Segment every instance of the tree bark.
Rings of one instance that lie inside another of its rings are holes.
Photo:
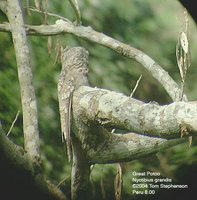
[[[24,24],[21,7],[20,6],[20,2],[16,0],[7,0],[7,16],[10,23],[10,27],[12,35],[16,56],[17,65],[18,69],[18,74],[20,86],[21,96],[23,115],[23,126],[25,145],[25,149],[31,159],[39,159],[40,155],[39,148],[39,134],[38,125],[37,108],[36,97],[34,88],[33,83],[33,76],[31,68],[30,55]]]
[[[140,134],[143,134],[165,138],[176,138],[180,137],[181,129],[181,125],[185,125],[188,129],[188,132],[192,134],[196,134],[197,130],[197,123],[196,125],[197,117],[197,102],[175,102],[168,105],[161,106],[154,102],[145,103],[130,97],[126,96],[123,94],[103,89],[96,88],[92,88],[87,86],[84,86],[79,88],[75,94],[73,102],[75,111],[86,123],[91,123],[98,124],[105,127],[118,128],[123,129],[129,131],[133,131]]]

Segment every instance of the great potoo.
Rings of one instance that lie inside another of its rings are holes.
[[[58,86],[58,92],[59,108],[60,114],[61,128],[63,139],[66,141],[67,151],[69,161],[70,161],[72,157],[72,153],[71,122],[72,100],[72,99],[74,91],[80,87],[81,86],[88,85],[88,77],[87,79],[88,71],[88,53],[84,48],[80,47],[75,47],[71,48],[67,48],[63,50],[61,60],[62,64],[62,68],[59,79]]]

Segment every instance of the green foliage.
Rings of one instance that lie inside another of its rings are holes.
[[[171,101],[161,86],[137,63],[127,59],[106,48],[67,34],[60,36],[53,36],[52,41],[51,54],[47,49],[48,37],[28,36],[31,51],[32,63],[38,106],[42,156],[46,175],[58,182],[70,175],[70,165],[67,163],[65,149],[61,139],[60,125],[58,108],[57,93],[57,82],[61,67],[59,62],[56,62],[58,44],[64,47],[80,45],[88,49],[90,53],[90,69],[89,78],[91,85],[121,92],[128,95],[134,87],[139,76],[143,75],[134,97],[146,101],[157,101],[162,104],[167,103]],[[181,8],[176,1],[167,0],[161,2],[157,0],[119,0],[115,1],[111,0],[85,0],[80,2],[83,26],[91,26],[96,30],[102,32],[123,42],[140,49],[149,55],[165,68],[176,81],[180,83],[180,78],[175,55],[175,48],[178,35],[184,23],[183,13]],[[20,94],[15,57],[11,36],[10,34],[0,32],[0,119],[6,132],[8,131],[15,116],[18,110],[21,111],[10,136],[16,143],[23,144],[22,115],[20,99]],[[135,161],[124,165],[124,180],[123,199],[130,199],[131,191],[131,178],[130,174],[132,170],[160,170],[164,176],[174,175],[176,171],[181,165],[186,164],[191,165],[197,162],[195,159],[197,151],[196,146],[189,149],[184,145],[180,145],[175,148],[159,153],[157,159],[151,158]],[[91,177],[95,187],[95,194],[104,195],[110,198],[113,194],[113,181],[115,177],[116,169],[115,165],[96,165],[92,172]],[[75,20],[74,13],[67,1],[49,1],[47,10],[52,13],[55,13],[68,18],[73,21]],[[195,67],[197,62],[197,58],[192,57],[192,64],[188,72],[188,76],[186,79],[186,92],[191,100],[197,98],[197,94],[196,90],[197,84],[195,75],[197,72]],[[44,15],[31,11],[31,17],[25,11],[25,19],[26,23],[36,25],[44,23]],[[191,20],[190,29],[190,40],[192,55],[194,55],[197,49],[196,30]],[[47,24],[55,23],[56,18],[47,16]],[[0,22],[6,21],[5,15],[0,14]],[[162,159],[166,159],[167,165],[163,166]],[[106,193],[102,193],[102,183]],[[23,1],[24,9],[27,1]],[[34,1],[29,1],[32,7]]]

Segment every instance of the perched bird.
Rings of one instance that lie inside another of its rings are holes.
[[[60,113],[61,129],[63,138],[66,142],[68,158],[69,161],[71,161],[72,155],[72,148],[71,127],[71,120],[72,102],[73,92],[81,86],[88,85],[88,77],[87,79],[88,71],[88,51],[81,47],[74,47],[72,48],[67,48],[63,50],[61,59],[62,63],[62,68],[59,79],[58,86],[58,91],[59,109]]]

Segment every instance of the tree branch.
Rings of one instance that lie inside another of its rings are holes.
[[[184,123],[188,135],[196,134],[197,130],[196,122],[197,118],[196,114],[197,110],[197,103],[187,102],[176,102],[166,106],[162,106],[152,103],[145,103],[119,93],[113,92],[107,90],[83,86],[76,90],[73,97],[73,115],[72,128],[75,133],[75,135],[81,143],[83,151],[86,152],[87,159],[91,163],[112,163],[130,161],[155,153],[161,150],[166,149],[175,145],[185,142],[187,138],[180,138],[181,127]],[[133,133],[123,134],[114,134],[107,130],[111,128],[119,128],[140,133],[140,134]],[[149,136],[157,136],[157,138],[151,137]]]
[[[98,146],[96,151],[92,149],[88,152],[89,161],[92,163],[96,164],[101,163],[109,163],[126,162],[149,156],[160,151],[188,141],[187,138],[171,139],[170,140],[159,138],[155,138],[134,133],[128,133],[126,134],[111,134],[111,135],[108,140],[106,140],[103,144]]]
[[[179,87],[176,83],[162,67],[158,64],[151,58],[143,52],[139,50],[112,38],[102,33],[100,33],[94,30],[90,27],[78,26],[73,25],[72,23],[61,20],[59,20],[55,23],[63,30],[61,31],[67,32],[88,40],[99,44],[109,48],[124,56],[134,60],[141,64],[152,74],[155,79],[159,81],[161,85],[165,88],[166,91],[173,100],[174,101],[179,101],[181,93],[181,91]]]
[[[7,16],[10,23],[10,29],[12,34],[16,57],[18,69],[18,74],[20,86],[23,114],[23,125],[25,144],[25,148],[30,158],[34,159],[39,157],[39,137],[38,124],[37,111],[36,98],[34,88],[32,82],[33,77],[30,64],[30,55],[26,36],[26,32],[24,27],[24,23],[19,1],[15,0],[7,0]]]
[[[180,126],[182,125],[186,126],[189,133],[193,134],[197,132],[197,123],[196,125],[197,117],[197,103],[193,102],[175,102],[168,105],[162,106],[151,102],[149,103],[144,103],[140,101],[126,96],[122,94],[102,89],[94,88],[83,86],[75,93],[73,103],[74,104],[73,109],[76,109],[77,115],[80,115],[81,119],[85,118],[85,121],[92,122],[96,121],[99,124],[105,127],[120,128],[126,130],[148,135],[166,138],[175,138],[180,137]]]
[[[182,94],[179,86],[162,67],[146,54],[143,52],[137,49],[112,38],[102,33],[98,32],[94,30],[90,27],[81,26],[77,26],[68,20],[68,21],[61,20],[57,20],[55,25],[46,25],[36,26],[26,25],[27,34],[36,35],[46,35],[44,36],[52,35],[56,35],[65,33],[69,33],[87,40],[101,45],[107,47],[124,56],[130,59],[132,59],[143,65],[153,76],[165,89],[173,101],[179,101]],[[9,31],[9,24],[0,24],[0,31]],[[184,100],[188,99],[184,94]]]

